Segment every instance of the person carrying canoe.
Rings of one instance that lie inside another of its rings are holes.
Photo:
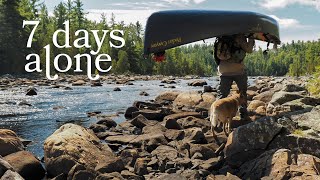
[[[215,60],[218,65],[218,70],[220,78],[220,83],[218,87],[218,99],[224,98],[228,96],[233,82],[237,84],[239,90],[240,96],[240,110],[239,108],[241,120],[249,120],[247,109],[247,82],[248,80],[246,70],[244,63],[244,59],[247,53],[252,53],[255,42],[253,38],[249,38],[249,40],[242,34],[232,36],[224,36],[217,39],[214,46],[214,54]]]

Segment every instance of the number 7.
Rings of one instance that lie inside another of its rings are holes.
[[[28,37],[27,47],[30,48],[31,48],[32,44],[32,40],[36,29],[38,26],[40,22],[41,21],[28,21],[24,20],[23,23],[23,27],[24,29],[25,25],[34,25],[34,27],[30,34],[29,39]]]

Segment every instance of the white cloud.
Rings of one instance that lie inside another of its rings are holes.
[[[96,22],[100,21],[100,18],[102,13],[106,14],[107,18],[107,20],[111,20],[110,19],[112,12],[115,16],[115,20],[118,22],[124,21],[126,24],[133,23],[134,23],[138,21],[144,26],[145,26],[147,19],[151,14],[159,10],[155,9],[153,10],[112,10],[94,9],[90,9],[86,11],[88,12],[87,17],[89,20],[98,21]]]
[[[199,4],[205,2],[207,0],[193,0],[195,4]]]
[[[320,11],[320,0],[261,0],[263,1],[259,3],[260,5],[261,6],[268,9],[269,10],[285,8],[286,7],[293,4],[298,4],[307,6],[311,6],[315,8],[319,11]]]
[[[182,6],[190,5],[191,3],[198,4],[205,2],[207,0],[162,0],[163,2],[167,2],[167,3],[175,5]]]
[[[283,29],[292,28],[298,28],[302,27],[302,26],[299,21],[295,19],[285,18],[280,18],[274,15],[268,15],[271,17],[278,21],[278,22],[280,26],[280,28],[285,28]]]

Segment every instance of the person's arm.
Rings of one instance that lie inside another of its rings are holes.
[[[236,41],[241,48],[246,52],[248,53],[252,53],[253,52],[253,48],[254,44],[255,44],[254,39],[249,38],[249,39],[248,43],[247,40],[245,36],[243,35],[239,35],[236,37]]]

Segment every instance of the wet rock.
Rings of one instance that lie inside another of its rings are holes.
[[[263,92],[258,95],[253,97],[253,100],[259,100],[264,102],[267,103],[271,101],[272,97],[275,92],[276,91],[271,90],[269,91]]]
[[[96,171],[103,174],[103,173],[120,172],[125,169],[124,164],[121,158],[112,158],[114,159],[107,160],[104,162],[99,163],[95,168],[95,172]]]
[[[135,112],[139,111],[139,109],[135,107],[131,106],[133,107],[128,107],[125,112],[124,116],[126,116],[124,117],[128,119],[132,118],[132,113]]]
[[[288,92],[281,91],[277,92],[273,95],[271,100],[270,103],[280,104],[280,105],[293,100],[299,99],[303,97],[302,95],[298,94],[295,92]]]
[[[25,100],[23,100],[17,104],[20,106],[33,106]]]
[[[182,118],[177,120],[177,124],[178,123],[185,129],[191,128],[193,127],[197,127],[202,128],[202,131],[205,132],[206,132],[211,129],[211,124],[209,120],[208,120],[197,118],[193,116],[187,116],[189,117]]]
[[[140,113],[139,115],[130,121],[132,125],[136,126],[137,127],[142,129],[143,127],[148,126],[152,126],[158,123],[158,121],[155,121],[149,120],[142,115]]]
[[[188,82],[188,86],[202,86],[207,85],[207,82],[204,80],[195,80],[191,82]]]
[[[162,83],[171,84],[176,84],[176,81],[169,79],[164,79],[160,82]]]
[[[122,90],[118,87],[116,87],[112,90],[115,91],[120,91]]]
[[[113,119],[109,118],[102,118],[98,120],[97,123],[97,124],[102,125],[103,125],[109,128],[116,127],[117,125],[117,124]]]
[[[73,124],[66,124],[62,126],[46,139],[44,143],[44,159],[48,175],[53,176],[53,177],[58,175],[63,174],[67,175],[71,168],[76,164],[81,164],[85,165],[86,169],[94,169],[98,163],[102,163],[107,160],[111,160],[116,159],[110,148],[105,144],[101,144],[99,139],[91,132],[80,126]]]
[[[320,159],[311,155],[294,153],[287,149],[281,149],[277,150],[271,150],[264,153],[255,159],[246,163],[242,165],[240,169],[239,176],[244,179],[258,179],[262,178],[269,179],[289,179],[293,178],[300,179],[319,179],[320,177],[319,175]]]
[[[155,120],[162,121],[165,116],[167,115],[166,112],[165,112],[161,110],[140,110],[136,112],[134,112],[132,113],[132,117],[134,118],[138,116],[138,115],[142,115],[146,118],[150,120]]]
[[[25,179],[16,172],[9,170],[7,170],[1,178],[0,180],[23,180]]]
[[[138,158],[135,163],[134,168],[134,170],[135,174],[136,174],[140,176],[147,174],[148,174],[147,166],[147,162],[145,158]]]
[[[149,93],[145,92],[146,91],[142,91],[138,94],[141,96],[149,96]]]
[[[282,126],[276,122],[273,118],[265,117],[267,118],[260,119],[256,121],[243,126],[241,126],[236,129],[229,135],[224,152],[226,158],[227,164],[238,167],[245,162],[258,156],[266,149],[268,145],[273,139],[281,130]]]
[[[168,102],[171,103],[174,101],[181,92],[179,91],[165,91],[161,93],[155,98],[155,102],[159,103],[160,104]]]
[[[101,124],[94,124],[90,125],[89,129],[93,130],[94,133],[97,133],[106,131],[107,127],[105,125]]]
[[[87,83],[83,80],[78,80],[74,82],[72,82],[72,86],[82,86],[86,84]]]
[[[210,108],[210,107],[215,100],[215,95],[212,93],[203,93],[195,91],[191,91],[189,92],[184,92],[179,94],[175,100],[174,99],[173,105],[175,109],[189,110],[202,109],[209,110]]]
[[[74,90],[70,87],[65,87],[64,90]]]
[[[37,95],[37,91],[36,88],[28,88],[27,91],[26,95],[28,96],[32,96]]]
[[[148,102],[139,101],[135,101],[133,104],[133,106],[139,109],[146,109],[153,110],[157,110],[163,106],[160,104]]]
[[[89,117],[98,116],[96,115],[101,114],[101,111],[95,111],[91,112],[87,112],[87,116]]]
[[[102,83],[99,81],[92,81],[91,83],[91,87],[95,87],[102,86]]]
[[[208,85],[203,86],[204,89],[203,92],[217,92],[215,91],[217,90],[212,87]]]
[[[0,154],[1,156],[5,156],[15,152],[22,151],[24,148],[23,144],[20,139],[16,134],[16,133],[10,130],[6,129],[0,129]]]
[[[40,162],[32,153],[25,151],[18,151],[20,152],[13,153],[4,157],[3,159],[12,165],[13,169],[20,174],[23,178],[28,179],[41,179],[44,177],[45,173],[45,171]]]

